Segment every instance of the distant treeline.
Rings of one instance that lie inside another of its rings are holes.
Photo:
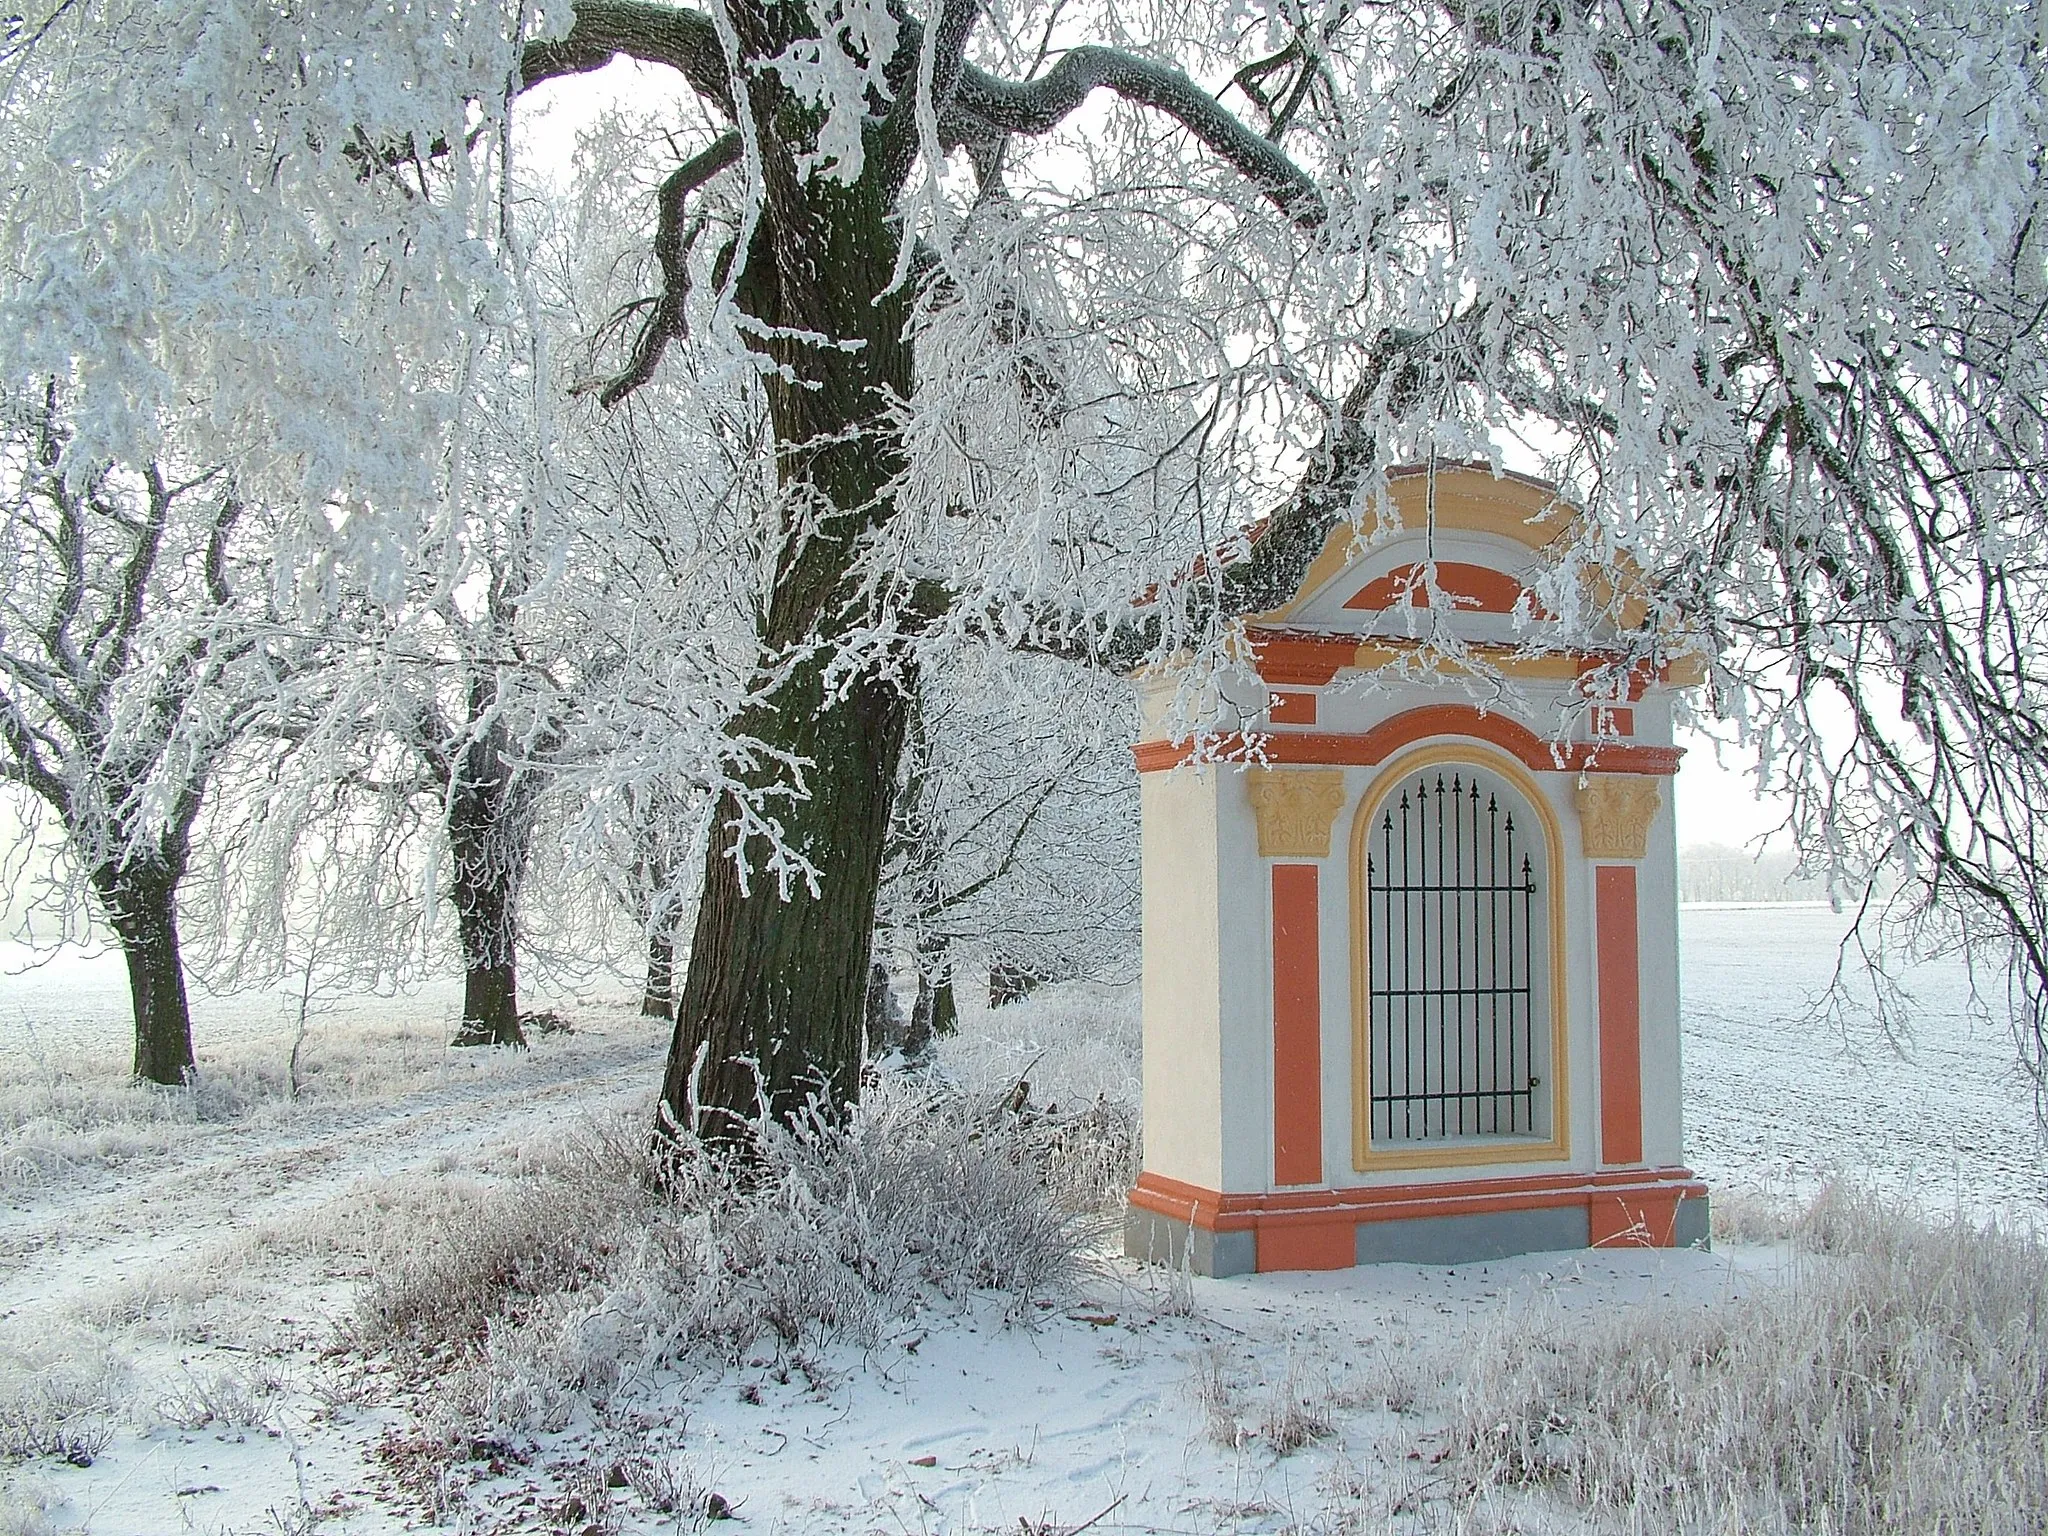
[[[1782,902],[1824,900],[1828,894],[1823,880],[1796,876],[1797,856],[1788,851],[1767,851],[1759,856],[1745,849],[1715,843],[1682,848],[1678,859],[1679,893],[1681,902]]]

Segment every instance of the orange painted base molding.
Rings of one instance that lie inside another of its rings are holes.
[[[1444,1262],[1445,1242],[1485,1245],[1507,1243],[1506,1252],[1584,1245],[1666,1247],[1703,1240],[1706,1185],[1687,1168],[1668,1167],[1639,1170],[1561,1173],[1431,1183],[1225,1195],[1146,1171],[1128,1197],[1131,1212],[1216,1238],[1245,1233],[1255,1245],[1257,1271],[1350,1268],[1364,1252],[1375,1259]],[[1542,1238],[1561,1231],[1584,1232],[1583,1239],[1566,1243]],[[1412,1253],[1404,1253],[1404,1236],[1415,1233]],[[1517,1247],[1516,1232],[1533,1238]]]

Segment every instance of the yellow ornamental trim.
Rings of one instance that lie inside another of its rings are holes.
[[[1583,856],[1596,860],[1641,860],[1647,853],[1648,829],[1662,802],[1655,778],[1637,775],[1608,774],[1583,776],[1577,791]]]
[[[1246,772],[1247,789],[1256,817],[1261,858],[1325,858],[1329,855],[1331,828],[1345,801],[1344,776],[1341,770],[1254,768]]]

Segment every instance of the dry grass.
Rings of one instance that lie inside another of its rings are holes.
[[[62,1179],[83,1170],[170,1152],[188,1140],[197,1126],[235,1120],[281,1089],[258,1071],[224,1067],[210,1072],[190,1089],[168,1089],[127,1079],[123,1073],[38,1064],[9,1074],[0,1093],[0,1190],[24,1188]]]
[[[353,1233],[333,1232],[325,1239],[375,1260],[375,1266],[359,1297],[353,1328],[359,1343],[372,1348],[398,1346],[407,1352],[429,1354],[481,1345],[493,1320],[519,1316],[533,1300],[578,1290],[604,1276],[627,1227],[655,1203],[642,1157],[628,1149],[622,1124],[602,1128],[521,1166],[520,1176],[492,1186],[459,1175],[416,1179],[357,1204]]]
[[[2048,1257],[2037,1240],[1953,1224],[1933,1226],[1854,1194],[1830,1191],[1793,1225],[1799,1259],[1783,1283],[1708,1309],[1649,1308],[1597,1320],[1517,1316],[1496,1328],[1479,1352],[1455,1419],[1452,1444],[1469,1487],[1541,1491],[1615,1529],[1683,1532],[1820,1533],[1842,1536],[1900,1532],[2016,1536],[2040,1531],[2048,1520],[2048,1356],[2041,1331],[2048,1314]]]
[[[45,1458],[89,1467],[111,1440],[128,1387],[129,1365],[94,1337],[58,1331],[14,1339],[0,1349],[0,1463]]]
[[[1047,1132],[1040,1149],[1048,1182],[1062,1201],[1078,1207],[1118,1213],[1140,1167],[1139,1017],[1129,991],[1080,981],[1047,986],[1018,1002],[993,1011],[964,996],[960,1031],[934,1043],[933,1066],[938,1079],[968,1095],[992,1099],[1012,1095],[1022,1085],[1025,1101]]]
[[[57,1528],[48,1517],[48,1512],[57,1501],[57,1495],[45,1479],[0,1469],[0,1536],[54,1536]]]
[[[526,1177],[493,1189],[448,1179],[438,1206],[425,1184],[387,1207],[413,1238],[354,1239],[391,1257],[363,1292],[353,1329],[358,1346],[428,1363],[463,1362],[438,1385],[451,1426],[500,1425],[523,1432],[561,1423],[577,1401],[603,1402],[654,1378],[662,1362],[732,1363],[764,1342],[793,1361],[833,1338],[873,1346],[897,1320],[995,1293],[1017,1320],[1036,1316],[1032,1300],[1068,1287],[1100,1223],[1053,1188],[1065,1160],[1077,1157],[1075,1127],[918,1079],[883,1076],[850,1116],[758,1125],[758,1157],[744,1164],[688,1149],[658,1188],[631,1122],[531,1166]]]
[[[361,998],[327,1004],[302,1037],[273,998],[208,999],[199,1022],[198,1077],[190,1087],[171,1089],[134,1081],[129,1073],[129,1043],[117,1032],[78,1041],[75,1029],[45,1033],[30,1025],[0,1043],[0,1193],[53,1185],[132,1162],[186,1154],[212,1128],[230,1124],[265,1129],[291,1124],[310,1106],[393,1100],[423,1089],[494,1080],[514,1084],[534,1076],[537,1063],[604,1052],[606,1036],[631,1038],[643,1027],[628,1015],[617,1015],[620,1029],[584,1035],[580,1029],[532,1032],[533,1051],[452,1049],[453,1019],[435,1019],[430,998]]]

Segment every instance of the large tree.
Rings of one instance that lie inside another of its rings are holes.
[[[536,318],[509,164],[517,122],[618,57],[638,62],[629,92],[664,95],[628,158],[594,167],[621,226],[644,238],[580,405],[664,426],[645,391],[679,369],[763,389],[774,442],[775,495],[735,552],[750,583],[756,686],[734,725],[776,749],[716,812],[663,1102],[717,1134],[758,1102],[854,1093],[876,885],[920,657],[969,635],[1120,664],[1186,651],[1200,667],[1240,655],[1237,620],[1286,592],[1335,526],[1372,522],[1388,465],[1525,450],[1585,501],[1585,556],[1625,549],[1645,571],[1652,616],[1629,636],[1650,663],[1687,631],[1716,657],[1716,697],[1791,778],[1807,843],[1851,877],[1891,859],[2016,952],[2037,1056],[2048,977],[2048,882],[2031,831],[2048,795],[2036,636],[2048,535],[2043,489],[2043,82],[2033,17],[1964,0],[1896,4],[1512,0],[1498,4],[1025,4],[987,12],[974,0],[724,0],[700,10],[639,0],[583,0],[566,10],[448,0],[359,14],[268,5],[48,0],[15,34],[5,128],[26,189],[7,226],[14,358],[81,357],[134,385],[132,409],[92,424],[116,436],[157,408],[164,380],[204,380],[223,424],[271,423],[262,460],[384,507],[463,430],[445,374],[480,326]],[[314,522],[306,538],[334,558],[373,559],[388,518]],[[767,829],[757,810],[795,762],[800,793]],[[1583,591],[1561,580],[1550,602],[1581,617]],[[182,211],[138,227],[138,206]]]
[[[674,70],[729,124],[661,182],[655,245],[664,286],[639,325],[629,365],[603,392],[612,404],[646,381],[684,327],[692,270],[692,195],[733,167],[747,177],[737,222],[713,260],[713,280],[726,283],[740,334],[763,361],[780,488],[773,571],[759,599],[757,645],[776,679],[736,724],[803,763],[802,796],[781,815],[781,835],[812,869],[808,891],[751,878],[731,806],[716,815],[661,1099],[674,1120],[718,1134],[760,1102],[785,1111],[813,1093],[841,1102],[857,1092],[876,898],[906,732],[914,655],[897,633],[941,622],[955,595],[932,583],[878,574],[868,555],[914,514],[901,497],[912,471],[903,416],[918,392],[918,302],[950,283],[942,254],[916,240],[918,186],[936,176],[948,146],[973,150],[980,196],[1001,199],[1005,140],[1055,129],[1101,85],[1187,129],[1294,223],[1311,230],[1325,219],[1323,197],[1273,141],[1248,128],[1178,70],[1128,53],[1081,50],[1037,83],[1014,85],[967,62],[980,6],[955,0],[923,21],[876,7],[734,6],[713,14],[640,3],[581,3],[564,35],[528,45],[522,62],[524,86],[602,66],[619,54]],[[1032,328],[1029,307],[1011,296],[1011,332]]]

